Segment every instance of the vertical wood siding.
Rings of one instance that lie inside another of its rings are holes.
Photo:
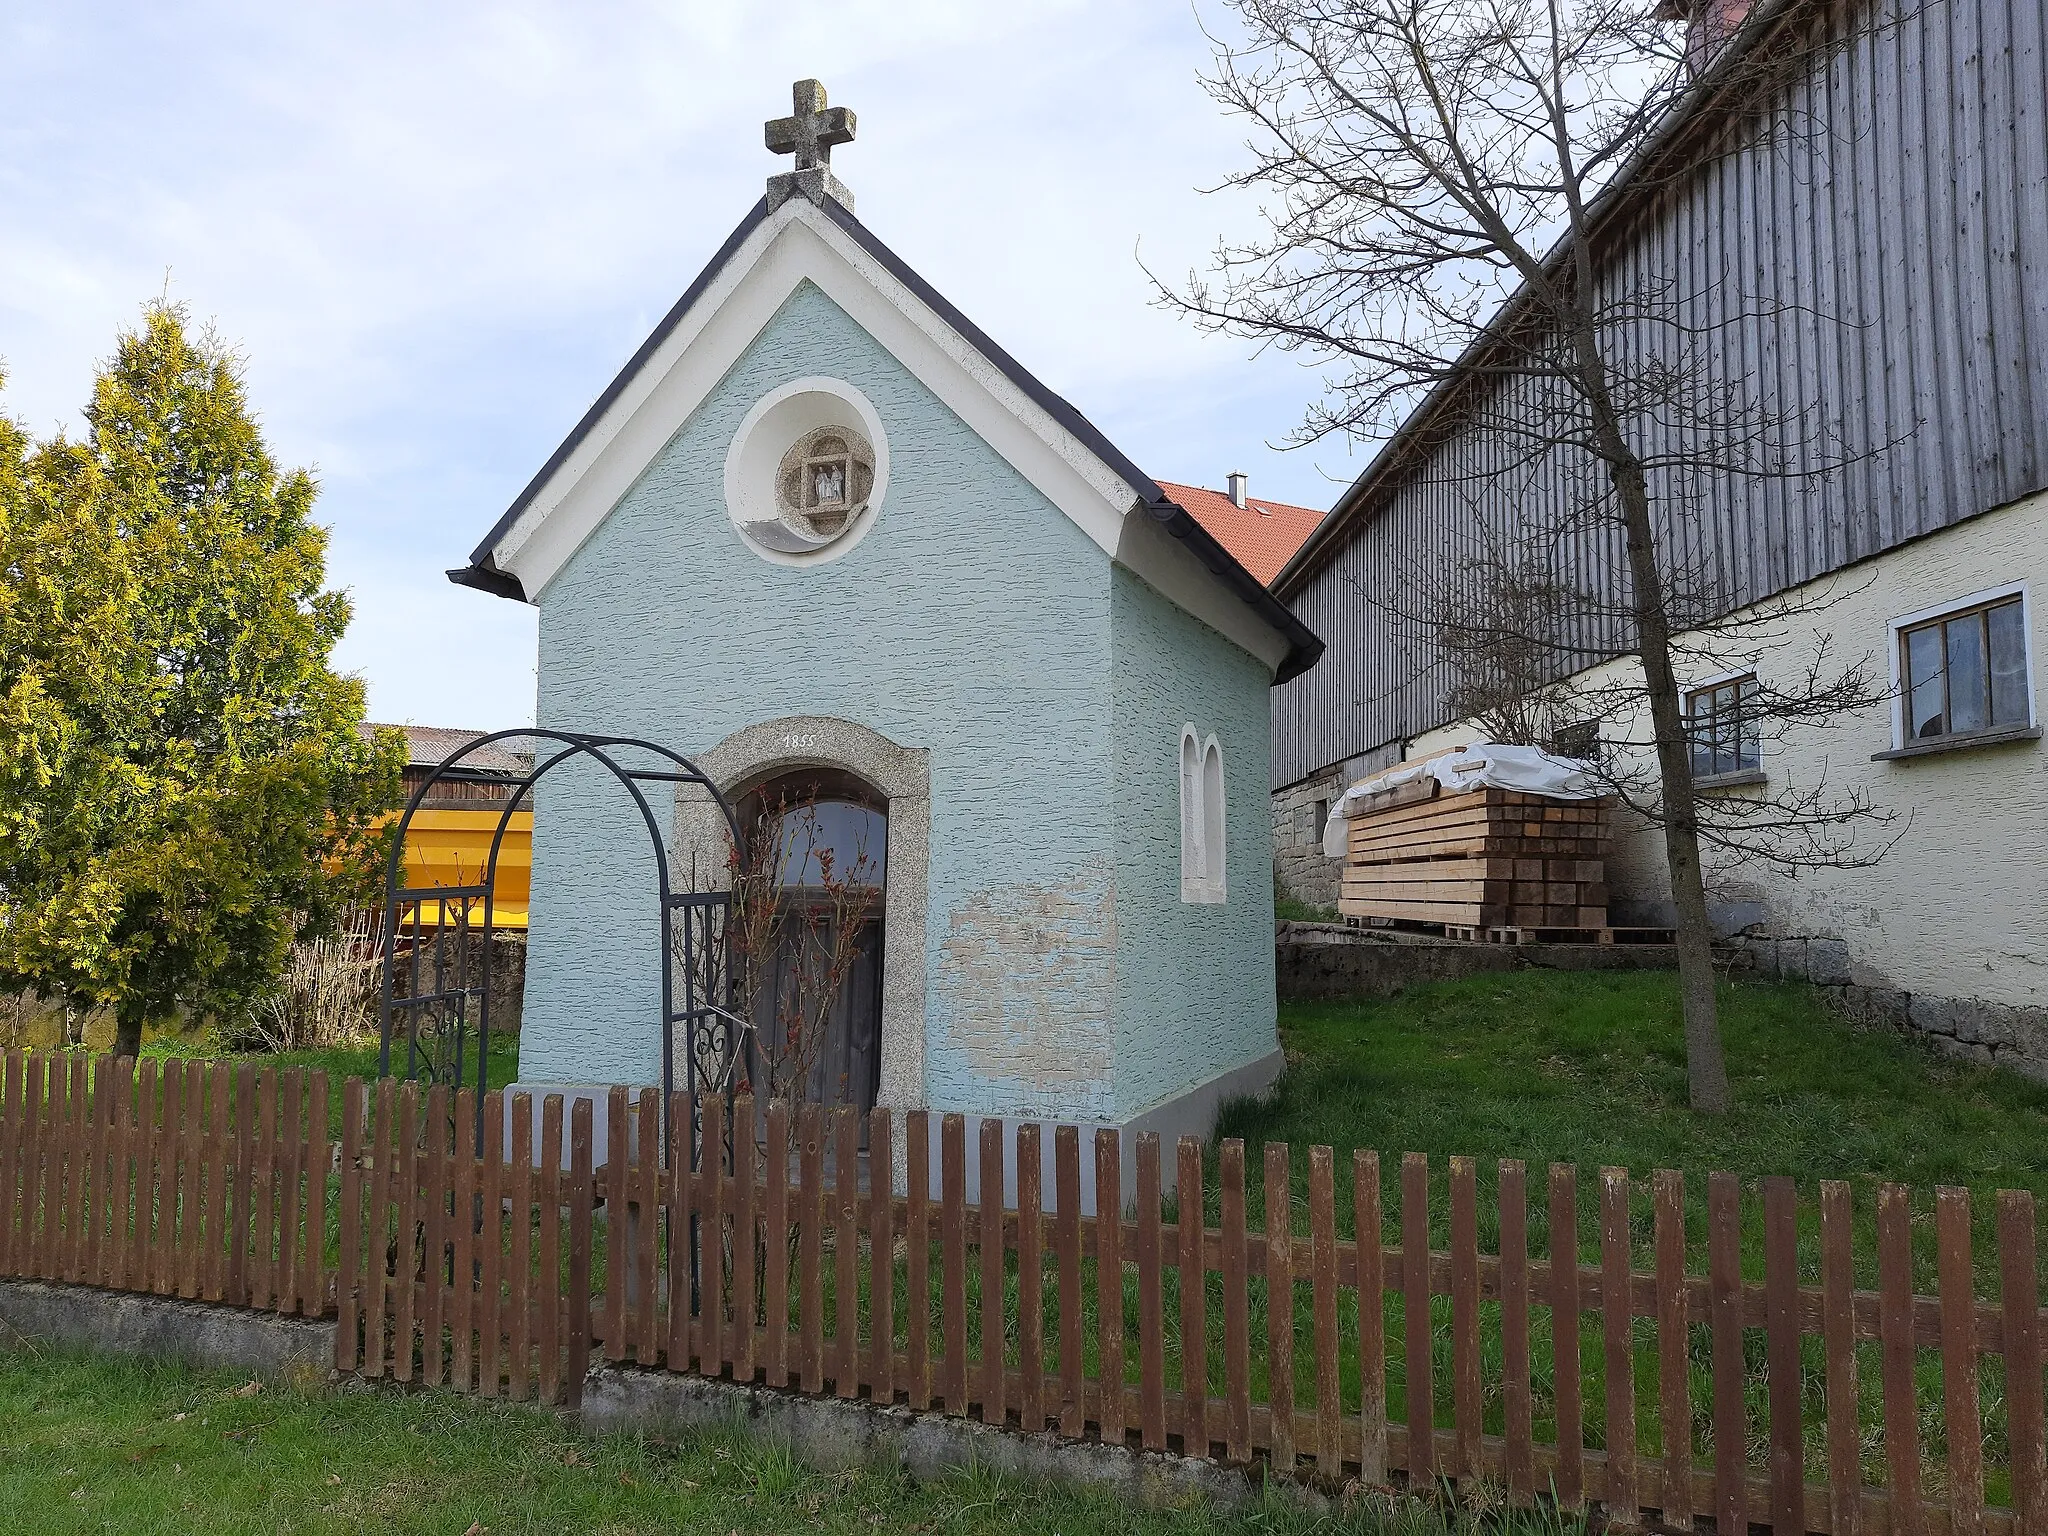
[[[1869,27],[1863,6],[1843,47],[1819,50],[1768,118],[1737,125],[1691,176],[1649,194],[1615,240],[1603,273],[1610,300],[1667,279],[1692,323],[1728,327],[1715,370],[1806,426],[1786,434],[1796,468],[1834,471],[1813,479],[1714,477],[1694,525],[1671,529],[1684,563],[1696,565],[1725,608],[1739,607],[2024,496],[2048,484],[2048,58],[2040,0],[1937,0],[1905,7],[1896,27]],[[1329,646],[1319,666],[1275,692],[1273,785],[1288,785],[1323,767],[1444,723],[1444,672],[1364,596],[1411,582],[1418,553],[1452,550],[1467,518],[1557,507],[1589,465],[1561,451],[1506,472],[1491,434],[1446,428],[1442,440],[1377,492],[1340,544],[1286,594],[1296,612]],[[1619,549],[1588,546],[1571,553],[1577,577],[1613,591]],[[1815,423],[1838,435],[1826,449],[1796,442]],[[1613,647],[1624,642],[1589,625],[1575,641]]]

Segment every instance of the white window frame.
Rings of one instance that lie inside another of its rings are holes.
[[[1180,793],[1181,861],[1181,899],[1184,904],[1213,905],[1227,902],[1227,797],[1220,745],[1214,732],[1204,737],[1191,722],[1180,733],[1177,763]]]
[[[1761,679],[1755,666],[1725,670],[1684,685],[1681,689],[1681,709],[1686,728],[1687,763],[1689,771],[1692,763],[1691,727],[1693,718],[1692,701],[1696,695],[1744,679],[1753,679],[1761,688]],[[1725,775],[1694,775],[1696,781],[1710,787],[1717,782],[1764,774],[1764,752],[1760,736],[1757,743],[1757,763],[1755,769],[1740,769]]]
[[[2027,720],[2024,727],[2000,727],[1996,730],[2040,728],[2033,639],[2033,616],[2029,582],[2022,581],[2003,584],[1929,606],[1888,620],[1888,645],[1891,701],[1891,742],[1895,752],[1923,744],[1906,735],[1907,702],[1903,693],[1902,646],[1904,631],[1971,608],[1987,605],[2017,595],[2021,602],[2021,623],[2026,665]],[[1951,734],[1928,739],[1925,745],[1965,743],[1984,733]]]

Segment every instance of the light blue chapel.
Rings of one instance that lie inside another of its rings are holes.
[[[685,753],[738,805],[764,805],[763,787],[801,779],[844,807],[844,826],[872,839],[876,899],[872,950],[853,971],[818,1096],[854,1103],[986,1116],[1207,1134],[1224,1099],[1263,1090],[1278,1073],[1267,785],[1270,689],[1315,663],[1321,644],[1148,476],[938,295],[858,221],[828,159],[853,122],[806,81],[783,137],[799,153],[453,579],[539,608],[538,724],[647,740]],[[607,775],[570,765],[539,784],[519,1087],[540,1094],[662,1082],[661,965],[652,847],[641,815]],[[707,862],[701,809],[654,795],[678,883]]]

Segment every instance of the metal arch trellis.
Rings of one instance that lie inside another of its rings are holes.
[[[496,927],[495,888],[500,856],[511,818],[526,804],[535,784],[560,764],[579,758],[594,759],[628,792],[649,834],[656,861],[662,961],[661,996],[662,1092],[665,1107],[675,1089],[674,1040],[679,1027],[685,1039],[685,1086],[694,1094],[725,1089],[742,1050],[744,1022],[735,1011],[726,933],[732,898],[729,886],[676,891],[662,829],[642,786],[649,782],[702,787],[717,808],[735,850],[743,846],[741,827],[728,799],[706,773],[682,754],[643,739],[537,729],[502,730],[473,739],[441,761],[410,796],[396,826],[387,859],[381,945],[380,1076],[392,1076],[394,1040],[403,1037],[405,1079],[460,1086],[473,1078],[476,1094],[476,1139],[482,1149]],[[462,775],[471,755],[508,739],[554,743],[545,759],[539,752],[500,809],[484,866],[476,879],[451,886],[405,886],[404,844],[415,814],[439,782]],[[619,753],[652,753],[665,768],[628,768]],[[471,918],[481,907],[481,939]]]

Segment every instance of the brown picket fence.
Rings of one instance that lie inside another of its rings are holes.
[[[323,1072],[259,1070],[250,1062],[92,1059],[80,1054],[25,1055],[17,1050],[6,1055],[0,1101],[0,1276],[74,1283],[319,1317],[331,1309],[332,1272],[327,1260],[327,1202],[335,1149],[328,1135],[330,1082]]]
[[[134,1063],[9,1055],[0,1128],[0,1273],[334,1317],[338,1371],[573,1406],[593,1358],[973,1418],[1019,1431],[1172,1450],[1332,1481],[1449,1486],[1680,1527],[1862,1535],[2048,1531],[2035,1211],[2030,1193],[2000,1192],[1987,1262],[1999,1299],[1980,1300],[1969,1192],[1939,1190],[1928,1221],[1903,1186],[1877,1186],[1873,1242],[1859,1243],[1851,1187],[1829,1181],[1805,1204],[1789,1179],[1764,1179],[1756,1202],[1727,1174],[1708,1176],[1704,1211],[1690,1210],[1679,1174],[1654,1174],[1645,1201],[1623,1170],[1601,1169],[1589,1207],[1567,1165],[1534,1190],[1521,1163],[1450,1158],[1439,1199],[1428,1160],[1409,1154],[1385,1188],[1375,1152],[1350,1154],[1347,1200],[1333,1150],[1309,1147],[1301,1186],[1288,1147],[1269,1142],[1252,1181],[1241,1142],[1174,1147],[1178,1194],[1162,1197],[1162,1144],[1141,1134],[1126,1152],[1115,1133],[1014,1122],[1014,1204],[969,1203],[969,1155],[985,1191],[1004,1187],[1005,1126],[985,1120],[971,1150],[962,1117],[840,1111],[688,1097],[613,1089],[602,1107],[609,1160],[595,1166],[592,1101],[487,1094],[480,1157],[472,1092],[348,1080],[332,1135],[326,1078],[216,1063]],[[1935,1295],[1915,1293],[1915,1252],[1931,1238]],[[1083,1156],[1092,1168],[1102,1219],[1083,1212]],[[1691,1272],[1688,1214],[1704,1237],[1704,1275]],[[1581,1260],[1581,1215],[1593,1219],[1597,1263]]]

